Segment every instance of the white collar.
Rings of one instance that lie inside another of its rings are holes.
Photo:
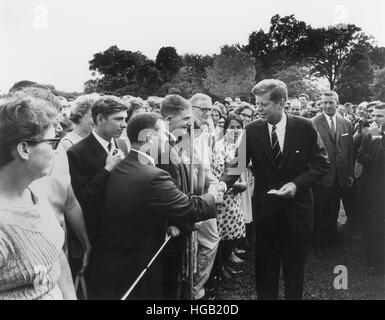
[[[328,115],[323,111],[325,117],[330,123],[330,119],[331,117],[334,121],[335,123],[337,116],[337,111],[332,117]]]
[[[131,151],[133,151],[137,153],[145,158],[149,161],[152,166],[155,166],[155,162],[153,158],[149,155],[141,151],[131,148],[130,152]],[[142,160],[141,162],[138,155],[138,159],[142,164]]]
[[[169,136],[171,141],[176,142],[177,142],[177,138],[173,135],[174,134],[169,131],[167,129],[166,132]]]
[[[107,152],[108,154],[108,147],[109,143],[112,143],[112,138],[109,142],[104,139],[97,134],[95,130],[93,130],[92,133],[96,139],[102,146]]]
[[[278,130],[281,129],[285,128],[286,126],[287,121],[287,117],[285,112],[282,112],[281,120],[276,124],[275,125]],[[273,125],[273,124],[268,123],[269,130],[270,129],[272,129]]]

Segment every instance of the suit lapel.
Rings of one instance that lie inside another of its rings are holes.
[[[259,132],[257,133],[257,137],[259,137],[264,151],[269,161],[273,166],[276,169],[276,165],[273,157],[271,144],[268,127],[267,123],[262,123],[259,127]]]
[[[90,133],[89,137],[88,137],[91,148],[95,151],[95,157],[96,157],[105,162],[107,155],[107,153],[103,147],[96,139],[93,134],[94,133]]]
[[[330,127],[326,118],[324,114],[323,113],[320,120],[321,124],[325,127],[324,128],[328,133],[330,137],[333,141],[334,142],[335,142],[335,138],[332,133]],[[336,134],[337,136],[337,132],[336,130]]]
[[[285,136],[283,149],[281,165],[285,165],[284,164],[287,159],[291,149],[292,149],[293,143],[295,141],[295,137],[294,136],[295,132],[293,122],[295,121],[294,118],[287,114],[286,113],[287,119],[287,120],[285,132]]]

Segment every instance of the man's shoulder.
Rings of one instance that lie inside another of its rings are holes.
[[[313,121],[315,123],[319,123],[324,117],[323,113],[320,113],[318,114],[314,117],[310,120]]]
[[[75,154],[81,151],[86,150],[90,148],[92,142],[91,141],[93,138],[92,133],[80,141],[69,148],[67,152],[70,153],[75,153]]]
[[[314,128],[312,120],[310,119],[299,116],[293,115],[287,115],[287,118],[289,122],[290,122],[292,126],[297,127],[295,128],[301,127],[310,128],[308,127]]]

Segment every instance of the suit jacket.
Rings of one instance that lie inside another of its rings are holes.
[[[191,222],[195,222],[216,217],[216,209],[214,197],[209,194],[199,197],[186,195],[179,190],[168,173],[154,166],[141,163],[136,152],[131,150],[130,154],[113,170],[107,184],[105,209],[102,215],[99,241],[96,243],[90,265],[90,272],[91,282],[94,287],[93,291],[97,297],[110,298],[120,298],[130,286],[149,262],[164,241],[168,218],[175,218]],[[158,257],[154,265],[149,269],[131,297],[150,299],[160,298],[160,292],[162,285],[162,268],[161,257]]]
[[[74,192],[82,208],[89,237],[92,244],[96,241],[100,212],[103,208],[104,204],[105,188],[110,172],[104,168],[106,163],[107,153],[100,143],[96,139],[92,133],[91,134],[73,146],[67,151],[72,184]],[[116,146],[126,155],[128,152],[126,144],[119,139],[115,139]]]
[[[327,188],[332,186],[337,176],[340,187],[345,187],[348,182],[348,177],[353,177],[354,173],[354,160],[353,137],[353,130],[351,122],[341,116],[337,112],[336,117],[336,137],[333,137],[328,122],[323,112],[312,119],[312,120],[325,145],[331,166],[330,170],[328,172],[319,183],[322,186]]]
[[[384,203],[385,177],[385,138],[383,135],[381,139],[373,139],[370,134],[365,134],[357,155],[357,159],[363,166],[363,170],[360,179],[360,192],[366,196],[372,195],[373,199],[372,203],[366,203],[364,205],[380,207],[379,203]],[[380,210],[385,211],[385,206],[381,206]]]
[[[265,226],[274,228],[282,219],[282,213],[288,224],[289,228],[288,232],[298,234],[305,233],[312,230],[313,220],[313,202],[311,188],[330,168],[325,148],[310,120],[292,115],[287,115],[287,122],[281,164],[280,169],[275,166],[267,123],[258,120],[251,123],[247,126],[240,145],[237,156],[226,169],[221,178],[229,187],[234,183],[245,169],[251,160],[252,161],[255,178],[255,182],[253,199],[254,203],[253,212],[254,221]],[[296,183],[297,193],[293,199],[282,199],[266,193],[272,189],[278,189],[288,182]]]
[[[173,181],[179,190],[186,194],[190,193],[189,187],[190,187],[189,171],[186,165],[183,161],[179,150],[176,142],[175,143],[170,135],[165,147],[165,151],[161,153],[156,166],[161,169],[169,173]],[[193,231],[194,224],[183,220],[179,220],[176,218],[171,218],[169,221],[169,225],[177,226],[183,234],[188,235]]]

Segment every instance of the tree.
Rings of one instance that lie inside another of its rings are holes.
[[[371,99],[372,95],[371,85],[373,81],[374,76],[369,55],[369,51],[367,47],[356,47],[351,53],[344,64],[341,70],[341,74],[336,86],[336,91],[338,92],[341,102],[349,102],[357,104],[363,101],[367,101]]]
[[[256,76],[256,82],[271,76],[279,70],[302,60],[308,52],[309,49],[307,41],[308,29],[310,28],[305,22],[297,20],[293,15],[281,17],[277,14],[272,17],[269,32],[265,33],[262,29],[252,32],[249,37],[248,44],[242,49],[252,54],[255,60]]]
[[[309,28],[308,33],[307,48],[314,48],[311,50],[306,48],[307,54],[307,59],[313,67],[312,72],[317,75],[326,77],[329,82],[331,91],[333,90],[337,81],[340,76],[343,65],[347,60],[351,52],[357,47],[371,47],[371,38],[365,35],[360,28],[352,24],[346,25],[338,25],[326,28],[321,28],[315,29]]]
[[[373,65],[381,69],[385,67],[385,47],[379,47],[377,46],[373,48],[370,53],[370,58],[372,65]]]
[[[156,94],[163,83],[159,72],[155,67],[155,63],[140,52],[134,52],[125,50],[121,50],[116,46],[112,46],[103,52],[96,53],[90,63],[89,69],[93,71],[94,79],[91,79],[84,83],[85,88],[85,92],[99,92],[120,95],[143,95],[143,96]]]
[[[163,81],[166,82],[170,81],[178,72],[180,68],[182,63],[182,59],[177,53],[175,47],[162,47],[159,51],[156,58],[155,63],[156,69],[160,71]]]
[[[238,96],[247,101],[251,95],[251,89],[252,89],[255,77],[255,70],[254,66],[255,62],[252,56],[246,52],[241,51],[237,45],[230,46],[226,45],[221,48],[220,54],[214,56],[214,61],[213,66],[206,69],[207,76],[204,82],[204,86],[211,95],[223,99],[228,96]]]
[[[315,101],[321,93],[320,89],[317,85],[317,79],[310,76],[309,67],[305,65],[296,64],[288,67],[275,73],[273,77],[282,81],[287,85],[288,89],[288,93],[290,98],[298,97],[302,93],[308,94],[311,100]]]
[[[374,99],[376,100],[385,101],[385,68],[381,69],[379,69],[375,71],[375,75],[374,80],[372,87],[372,90],[374,95]]]

